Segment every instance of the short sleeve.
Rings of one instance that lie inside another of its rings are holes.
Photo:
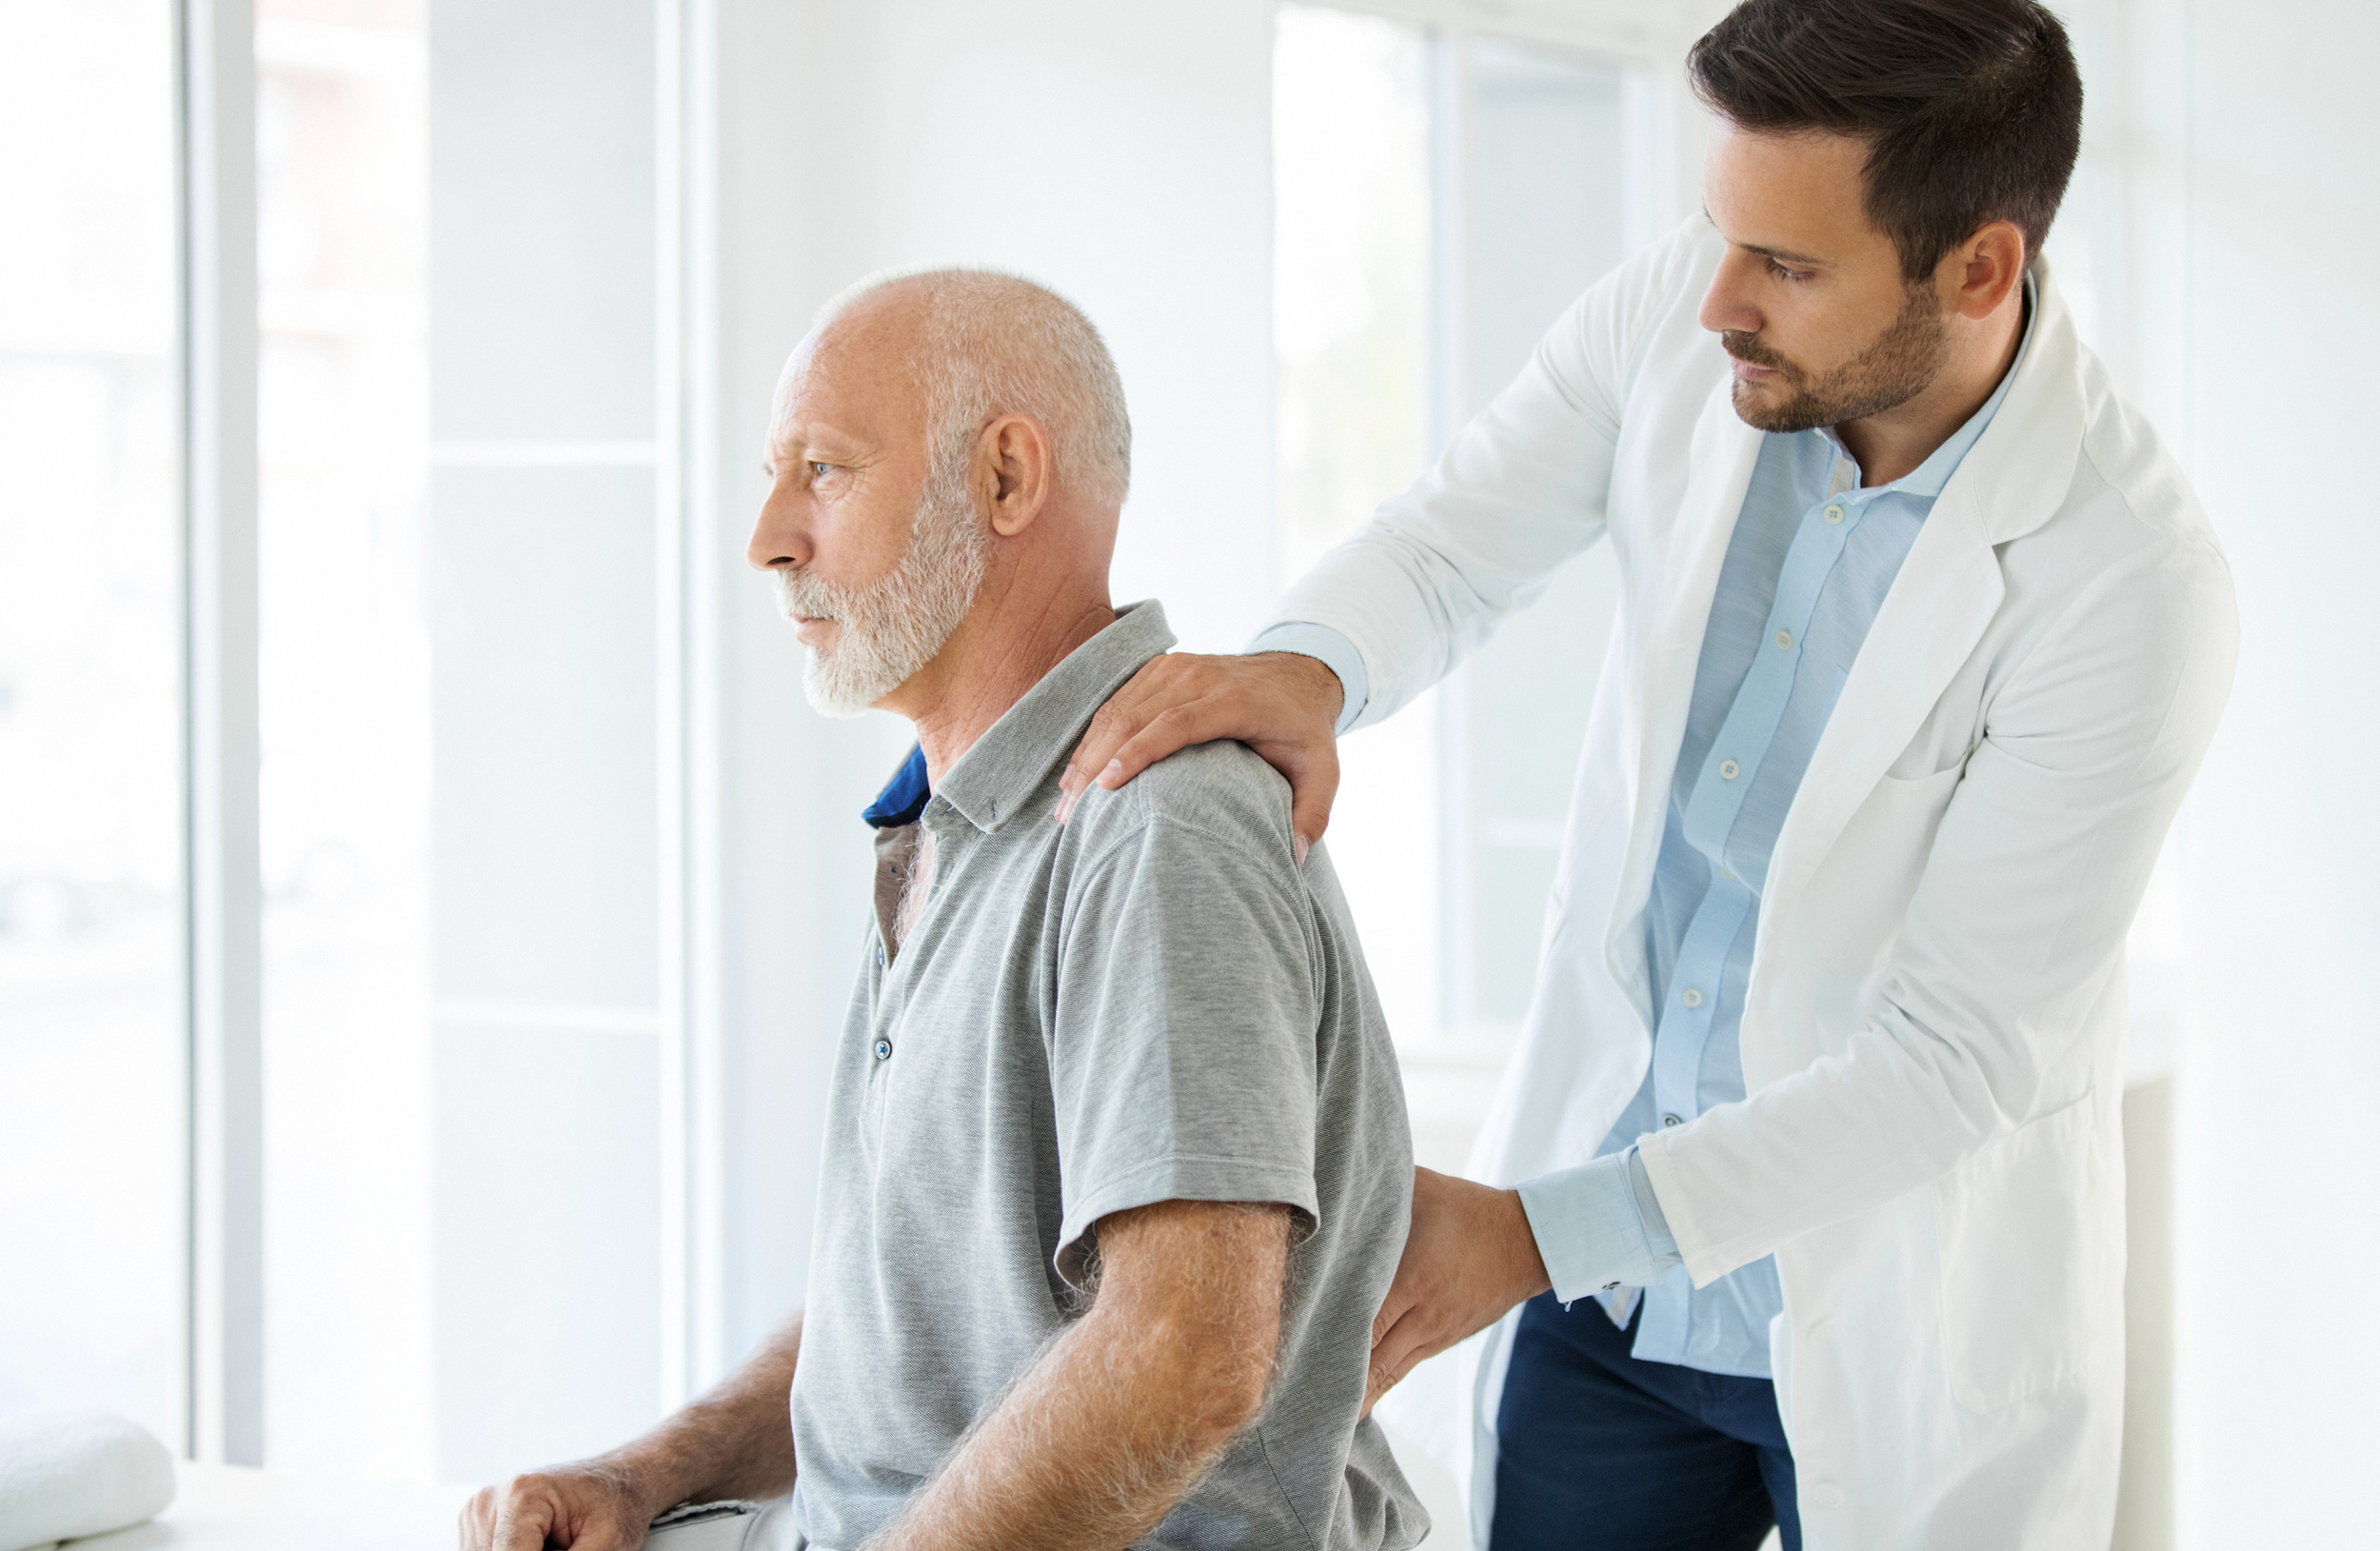
[[[1285,860],[1278,867],[1244,845],[1160,813],[1115,841],[1070,885],[1060,946],[1050,1063],[1063,1204],[1057,1269],[1079,1285],[1088,1228],[1105,1215],[1168,1200],[1276,1203],[1293,1207],[1310,1232],[1318,1210],[1315,1179],[1317,983],[1306,910]]]

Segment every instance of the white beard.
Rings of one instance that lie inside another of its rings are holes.
[[[810,704],[822,714],[842,718],[859,716],[921,670],[940,651],[972,607],[984,577],[989,542],[963,484],[963,467],[958,479],[929,476],[904,553],[890,573],[863,588],[846,588],[789,567],[774,571],[781,609],[787,615],[835,620],[841,626],[831,647],[807,647],[803,687]]]

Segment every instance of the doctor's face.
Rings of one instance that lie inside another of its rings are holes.
[[[1951,348],[1947,320],[1934,282],[1906,283],[1894,240],[1870,223],[1862,203],[1863,141],[1825,133],[1756,134],[1720,121],[1714,128],[1704,176],[1705,209],[1729,247],[1702,304],[1698,321],[1717,334],[1733,361],[1735,408],[1748,424],[1768,431],[1792,431],[1858,420],[1889,410],[1921,392],[1942,368]]]

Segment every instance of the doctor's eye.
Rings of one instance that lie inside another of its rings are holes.
[[[1790,268],[1772,257],[1767,260],[1767,268],[1772,274],[1781,279],[1793,282],[1807,280],[1810,276],[1810,271]]]

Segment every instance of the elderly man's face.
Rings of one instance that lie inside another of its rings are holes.
[[[925,404],[906,367],[917,326],[916,310],[881,298],[863,305],[799,347],[780,382],[764,466],[773,485],[756,526],[747,558],[775,576],[781,604],[807,650],[804,687],[815,707],[829,715],[854,715],[883,701],[931,661],[964,617],[981,586],[989,538],[966,488],[964,450],[942,467],[928,447]]]

